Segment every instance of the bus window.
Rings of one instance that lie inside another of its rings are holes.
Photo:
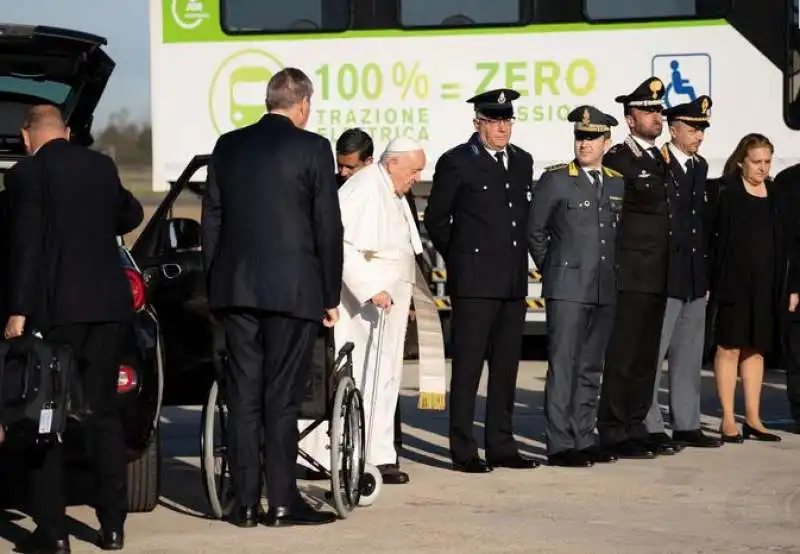
[[[347,30],[350,24],[351,4],[350,0],[263,0],[256,2],[249,0],[221,0],[221,27],[226,34],[243,34],[289,32],[334,32]]]
[[[434,27],[444,27],[500,25],[521,25],[527,21],[526,13],[530,3],[523,0],[439,0],[435,2],[428,0],[399,0],[399,11],[398,18],[401,26],[405,28]]]
[[[790,10],[789,17],[786,18],[787,27],[786,42],[787,49],[786,56],[786,65],[784,71],[784,120],[788,127],[794,130],[800,130],[800,17],[798,13],[798,0],[788,0],[788,6]]]
[[[731,0],[584,0],[584,11],[586,18],[591,21],[638,20],[698,18],[723,18],[728,12]]]

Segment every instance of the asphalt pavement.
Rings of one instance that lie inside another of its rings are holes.
[[[356,509],[348,518],[320,528],[240,529],[211,518],[200,479],[198,466],[200,407],[170,407],[163,414],[165,457],[162,502],[153,513],[128,516],[126,551],[133,553],[267,552],[362,553],[416,552],[433,553],[674,553],[800,552],[800,476],[800,436],[780,431],[783,442],[730,444],[718,449],[688,449],[674,456],[647,461],[626,461],[584,469],[541,467],[532,471],[498,470],[486,475],[466,475],[448,470],[446,430],[447,412],[420,411],[416,407],[416,365],[407,363],[402,396],[405,448],[401,467],[412,475],[409,485],[384,487],[374,506]],[[544,362],[524,361],[520,371],[514,420],[521,451],[542,458]],[[769,427],[785,426],[788,416],[783,373],[770,371],[763,393],[763,415]],[[92,511],[85,507],[71,507],[73,552],[93,552],[98,549],[87,543],[97,525]],[[703,425],[712,435],[720,424],[711,373],[703,372]],[[31,520],[9,512],[0,524],[0,536],[18,540],[31,525]],[[300,483],[311,499],[322,499],[327,482]],[[483,377],[476,419],[482,421],[486,381]],[[0,551],[12,548],[0,538]]]

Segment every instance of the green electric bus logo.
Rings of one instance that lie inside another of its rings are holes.
[[[209,105],[210,115],[215,131],[219,134],[255,123],[265,112],[266,87],[273,74],[284,67],[280,61],[269,53],[255,49],[247,49],[233,54],[224,60],[213,76],[209,94]]]
[[[191,30],[196,28],[209,18],[209,13],[205,8],[202,0],[171,0],[171,12],[173,19],[178,26],[187,30]]]

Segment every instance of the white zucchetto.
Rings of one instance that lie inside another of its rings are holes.
[[[416,151],[424,149],[418,142],[411,138],[406,136],[398,136],[390,141],[386,148],[385,152],[390,153],[399,153]]]

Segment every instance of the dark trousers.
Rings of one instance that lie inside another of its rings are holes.
[[[263,450],[268,502],[271,507],[291,506],[299,496],[294,472],[298,451],[298,415],[312,358],[314,342],[318,333],[320,323],[265,311],[249,310],[232,310],[224,313],[223,318],[229,360],[225,378],[230,413],[228,434],[233,483],[237,501],[244,506],[258,506],[261,496],[261,454]]]
[[[105,528],[121,529],[127,516],[126,459],[123,430],[117,400],[117,386],[123,333],[131,331],[125,323],[98,323],[69,325],[54,328],[46,335],[48,340],[68,344],[76,355],[84,388],[85,400],[93,414],[83,423],[89,460],[92,466],[95,490],[94,505],[99,522]],[[65,537],[64,452],[61,444],[55,443],[48,446],[34,447],[30,461],[31,474],[30,479],[31,505],[35,522],[45,534],[55,539]]]
[[[546,307],[546,316],[548,339],[548,367],[545,389],[545,408],[547,452],[551,455],[568,450],[582,450],[595,445],[594,433],[600,387],[606,350],[613,326],[614,305],[600,305],[558,300],[548,300]]]
[[[663,320],[667,297],[660,295],[620,291],[618,295],[613,328],[607,351],[598,414],[597,427],[602,445],[610,446],[632,439],[647,439],[648,433],[644,421],[652,402]]]
[[[516,455],[518,451],[512,428],[512,419],[526,305],[523,299],[497,299],[452,297],[452,330],[453,341],[452,371],[449,396],[450,414],[449,440],[452,462],[465,463],[477,454],[477,445],[473,433],[476,397],[484,362],[488,358],[489,371],[485,423],[485,446],[487,459],[494,460]]]
[[[796,423],[800,424],[800,321],[791,321],[788,326],[788,339],[786,347],[786,355],[784,356],[787,379],[787,394],[792,416]]]
[[[402,448],[402,427],[400,407],[400,401],[398,397],[398,401],[396,407],[394,427],[394,447],[397,454],[397,462],[399,466],[399,461],[400,455]]]

